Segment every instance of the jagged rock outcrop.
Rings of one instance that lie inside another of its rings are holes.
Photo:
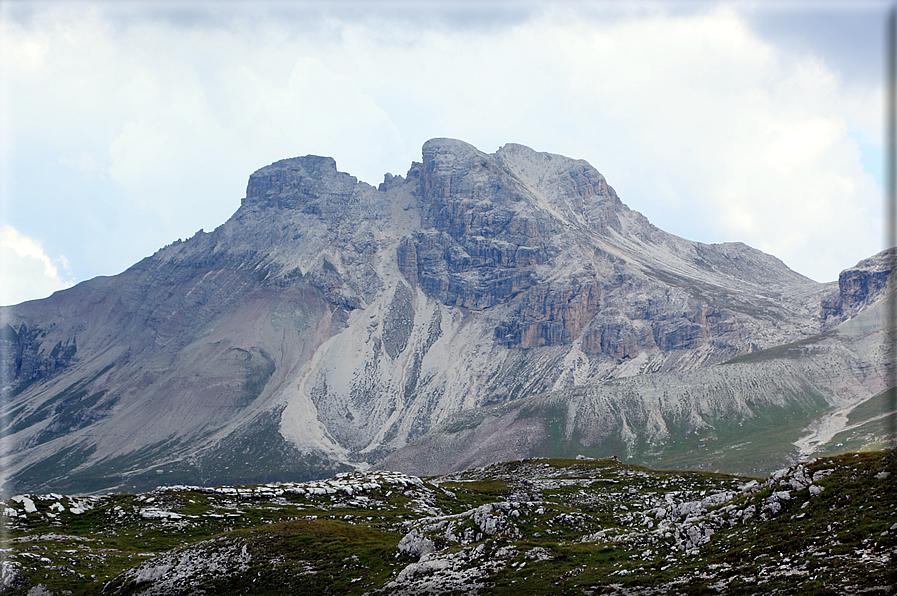
[[[846,282],[837,309],[828,301],[835,284],[819,284],[792,271],[777,259],[739,243],[705,245],[666,234],[626,207],[600,173],[588,163],[509,144],[490,155],[456,139],[432,139],[405,176],[386,175],[377,189],[338,169],[332,157],[305,156],[279,161],[252,174],[239,209],[225,224],[166,247],[117,276],[90,280],[46,299],[0,309],[3,386],[0,418],[7,451],[1,458],[2,481],[21,490],[147,486],[155,483],[154,469],[166,469],[184,481],[230,483],[316,476],[378,461],[459,412],[550,391],[650,373],[685,373],[762,349],[812,337],[836,320],[849,322],[881,301],[881,259],[860,268],[868,277]],[[821,400],[876,391],[875,380],[857,394],[851,382],[827,384]],[[695,420],[709,414],[689,410]]]
[[[860,310],[882,299],[888,290],[889,281],[897,263],[897,249],[890,249],[863,260],[856,265],[841,272],[839,276],[838,287],[823,298],[821,304],[825,327],[829,328],[856,315]]]

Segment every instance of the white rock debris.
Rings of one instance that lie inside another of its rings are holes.
[[[377,583],[369,583],[358,557],[346,557],[335,569],[370,594],[410,595],[461,592],[474,595],[499,577],[521,577],[544,561],[561,558],[566,547],[614,552],[629,564],[608,566],[605,576],[630,580],[640,570],[664,570],[712,555],[718,542],[748,536],[769,524],[801,519],[832,499],[832,484],[857,473],[856,468],[801,463],[779,470],[763,481],[685,472],[648,472],[613,460],[583,459],[561,465],[536,459],[503,463],[429,479],[388,472],[350,472],[325,480],[245,486],[164,486],[145,494],[129,496],[68,497],[61,495],[19,495],[0,504],[13,512],[5,520],[12,529],[76,518],[73,509],[96,510],[90,517],[102,516],[113,536],[117,525],[129,524],[133,532],[177,532],[205,527],[224,533],[165,553],[132,553],[134,566],[103,584],[102,593],[159,596],[178,592],[179,586],[207,587],[250,570],[280,569],[285,551],[264,549],[279,530],[262,530],[267,517],[317,532],[353,526],[395,536],[382,560],[390,571]],[[19,587],[29,569],[58,570],[79,553],[102,559],[102,548],[91,546],[92,538],[67,535],[61,532],[24,534],[11,539],[3,561],[2,582]],[[756,564],[758,586],[771,586],[776,578],[812,578],[807,556],[839,562],[845,559],[883,569],[892,556],[867,539],[852,546],[852,554],[823,552],[843,541],[842,530],[834,520],[826,532],[831,544],[808,544],[800,564],[774,553]],[[334,571],[334,565],[304,557],[289,563],[290,574],[319,578]],[[718,558],[718,563],[689,572],[707,585],[718,585],[734,567]],[[645,595],[676,592],[675,582],[649,588],[615,592]],[[23,549],[21,545],[61,543],[69,548],[52,551],[42,548]],[[882,526],[881,541],[893,541],[897,523]],[[869,473],[884,491],[888,475]],[[581,566],[566,571],[557,581],[585,572]],[[28,589],[45,589],[40,576]],[[545,546],[534,546],[531,541],[545,540]]]

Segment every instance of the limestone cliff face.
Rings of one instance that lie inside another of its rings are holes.
[[[377,467],[425,476],[531,457],[618,457],[637,463],[677,469],[700,468],[758,476],[803,456],[892,445],[893,431],[883,420],[893,408],[883,393],[888,386],[894,354],[887,336],[888,307],[881,299],[847,321],[811,338],[742,356],[725,363],[690,370],[641,375],[573,387],[454,414],[421,437],[377,462]]]
[[[818,284],[788,269],[777,259],[739,243],[705,245],[666,234],[626,207],[601,174],[588,163],[511,144],[490,155],[456,139],[433,139],[404,176],[387,175],[377,189],[340,170],[330,157],[306,156],[279,161],[252,173],[239,210],[217,229],[168,246],[119,275],[88,281],[51,297],[0,310],[0,358],[4,375],[0,419],[7,452],[0,456],[4,483],[29,490],[79,486],[84,490],[127,485],[164,468],[181,481],[235,483],[284,477],[309,477],[379,460],[457,413],[550,391],[650,373],[700,370],[736,356],[812,336],[836,319],[847,320],[881,300],[881,267],[863,265],[844,278],[834,303],[835,284]]]
[[[512,349],[564,345],[579,341],[579,350],[626,360],[647,352],[714,348],[720,360],[751,348],[758,317],[766,327],[776,318],[793,319],[795,306],[777,292],[762,304],[750,303],[726,286],[770,295],[764,283],[771,278],[792,290],[815,285],[766,255],[738,245],[707,246],[678,239],[654,228],[641,216],[628,210],[599,172],[585,162],[537,152],[519,145],[508,145],[489,156],[458,140],[434,139],[423,147],[423,163],[412,168],[408,178],[417,182],[416,196],[423,229],[403,238],[397,250],[398,267],[407,280],[443,304],[480,311],[508,304],[508,316],[495,327],[495,340]],[[733,262],[748,256],[756,265],[743,272]],[[781,332],[787,336],[796,330],[787,322]]]
[[[824,297],[821,303],[822,315],[827,329],[854,316],[864,308],[881,299],[888,290],[888,284],[895,267],[895,259],[897,259],[897,249],[890,249],[877,254],[840,273],[837,288]]]

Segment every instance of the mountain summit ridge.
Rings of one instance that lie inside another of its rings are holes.
[[[882,298],[890,260],[882,256],[846,286],[816,283],[787,268],[780,260],[739,243],[704,245],[663,232],[626,206],[601,174],[586,162],[510,144],[489,155],[458,139],[432,139],[404,176],[386,175],[377,189],[340,170],[331,157],[309,156],[281,160],[252,173],[237,213],[216,229],[167,246],[115,277],[93,279],[45,299],[2,309],[4,394],[0,412],[9,451],[2,456],[4,484],[30,489],[81,486],[92,490],[123,485],[163,468],[186,483],[259,481],[286,476],[306,478],[377,462],[461,412],[551,391],[647,374],[677,374],[709,367],[755,351],[810,338],[875,306]],[[856,355],[878,379],[884,356]],[[860,392],[868,398],[883,388],[872,381]],[[827,387],[813,404],[835,403]],[[652,436],[670,436],[657,418]],[[755,415],[740,403],[741,416]]]

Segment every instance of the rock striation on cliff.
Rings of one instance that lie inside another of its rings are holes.
[[[895,267],[895,250],[888,250],[861,261],[854,266],[841,272],[839,276],[837,289],[833,288],[829,294],[824,296],[821,304],[824,327],[829,328],[853,317],[865,308],[882,300],[889,291],[888,284]]]
[[[893,255],[881,254],[844,273],[840,281],[821,285],[790,270],[780,260],[740,243],[706,245],[667,234],[624,205],[602,175],[588,163],[509,143],[491,155],[457,139],[432,139],[404,176],[388,174],[377,188],[339,171],[332,157],[305,156],[279,161],[252,173],[239,209],[225,224],[166,247],[117,276],[91,280],[45,299],[0,309],[2,385],[3,483],[20,490],[129,488],[157,483],[156,468],[185,483],[233,483],[314,477],[376,462],[458,414],[543,393],[648,375],[686,375],[762,350],[810,338],[856,319],[883,301]],[[823,410],[849,392],[855,402],[883,391],[883,356],[861,352],[842,360],[867,370],[866,382],[827,380],[812,402]],[[696,396],[677,415],[699,421],[722,410],[701,410]],[[676,431],[654,424],[630,432],[662,438]],[[756,407],[763,409],[773,399],[758,380]],[[756,416],[751,407],[731,406],[745,420]]]

